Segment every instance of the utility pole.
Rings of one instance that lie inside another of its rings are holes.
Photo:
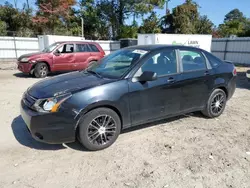
[[[166,0],[166,14],[167,16],[170,12],[168,4],[171,0]]]
[[[82,38],[84,38],[84,21],[82,17],[81,18],[82,31]]]

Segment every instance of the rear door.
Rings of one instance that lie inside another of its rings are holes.
[[[75,70],[83,70],[87,68],[88,66],[89,61],[88,63],[88,61],[91,56],[91,52],[89,48],[87,43],[76,43],[75,61],[76,62],[72,65],[72,69]]]
[[[67,71],[72,70],[72,66],[75,62],[74,45],[73,43],[68,43],[70,44],[64,44],[57,49],[57,50],[59,53],[53,55],[53,70],[58,71]]]
[[[212,81],[211,75],[213,74],[212,69],[207,66],[209,66],[206,58],[200,50],[196,49],[186,48],[184,47],[178,50],[179,54],[180,63],[181,67],[180,66],[181,72],[181,78],[180,76],[181,82],[182,93],[181,98],[181,111],[185,112],[186,111],[190,111],[193,109],[201,108],[205,106],[207,98],[209,91],[210,85]]]
[[[91,43],[89,45],[88,43],[91,52],[91,56],[94,58],[92,59],[99,60],[104,57],[105,54],[104,53],[99,50],[101,49],[98,49],[96,45]]]

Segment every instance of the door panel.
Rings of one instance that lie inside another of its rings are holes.
[[[209,90],[208,83],[208,79],[209,77],[205,75],[206,71],[202,70],[204,71],[199,71],[186,73],[182,73],[181,76],[182,93],[181,100],[181,111],[187,111],[192,109],[204,107],[207,97]]]
[[[183,47],[183,48],[179,50],[179,53],[181,61],[181,71],[182,73],[180,78],[181,82],[182,93],[181,98],[181,111],[190,111],[193,109],[201,108],[205,106],[207,98],[207,96],[209,92],[209,85],[211,81],[211,78],[212,70],[207,69],[207,66],[206,59],[200,51],[187,48]]]
[[[65,71],[72,70],[72,66],[75,62],[74,45],[72,44],[65,44],[58,48],[58,51],[61,53],[57,55],[53,55],[53,69],[56,71]]]
[[[87,43],[78,43],[80,44],[76,44],[75,62],[72,66],[72,69],[75,70],[83,70],[87,68],[88,66],[88,62],[89,64],[88,60],[91,56],[91,53],[88,47]]]
[[[142,65],[137,71],[134,76],[134,78],[139,77],[142,73],[146,71],[150,71],[156,73],[158,77],[156,81],[140,82],[129,82],[129,98],[130,104],[131,120],[133,125],[147,122],[150,120],[156,119],[170,115],[178,113],[180,109],[180,101],[181,89],[179,85],[180,75],[179,76],[178,64],[176,56],[176,53],[174,49],[166,49],[156,52],[152,53],[152,55],[148,57]]]
[[[179,86],[179,75],[172,76],[168,76],[159,78],[154,81],[143,83],[138,82],[132,83],[134,82],[129,82],[129,88],[130,92],[129,96],[131,117],[132,124],[138,124],[169,115],[178,113],[180,109],[180,101],[181,89]],[[169,78],[175,79],[175,82],[169,84]]]

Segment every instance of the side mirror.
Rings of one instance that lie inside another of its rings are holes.
[[[55,50],[54,55],[56,56],[60,56],[60,54],[61,54],[59,50],[57,50],[59,49]]]
[[[140,82],[144,82],[157,80],[157,73],[150,71],[146,71],[142,73],[140,77],[139,77],[136,79]]]

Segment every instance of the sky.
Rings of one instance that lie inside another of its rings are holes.
[[[244,13],[244,15],[250,18],[250,0],[193,0],[198,3],[200,7],[199,11],[201,15],[207,15],[210,20],[216,25],[218,26],[219,24],[223,23],[224,17],[227,13],[233,9],[237,8]],[[182,4],[185,0],[170,0],[169,5],[169,9],[171,10],[178,5]],[[159,16],[163,16],[165,13],[165,8],[163,9],[155,9],[155,10]],[[25,0],[17,0],[18,4],[18,7],[22,7],[22,4],[27,1]],[[36,6],[34,4],[35,0],[29,0],[29,1],[32,6]],[[10,3],[14,4],[14,0],[8,0]],[[1,4],[5,2],[7,0],[0,0]]]
[[[224,19],[224,16],[233,9],[238,8],[245,16],[250,17],[250,0],[193,0],[198,3],[200,7],[199,11],[201,15],[207,15],[210,20],[216,25],[218,26],[219,24],[223,23]],[[184,0],[170,0],[169,4],[169,8],[170,10],[186,1]],[[160,15],[164,15],[165,11],[165,9],[163,10],[156,10],[156,12]]]

